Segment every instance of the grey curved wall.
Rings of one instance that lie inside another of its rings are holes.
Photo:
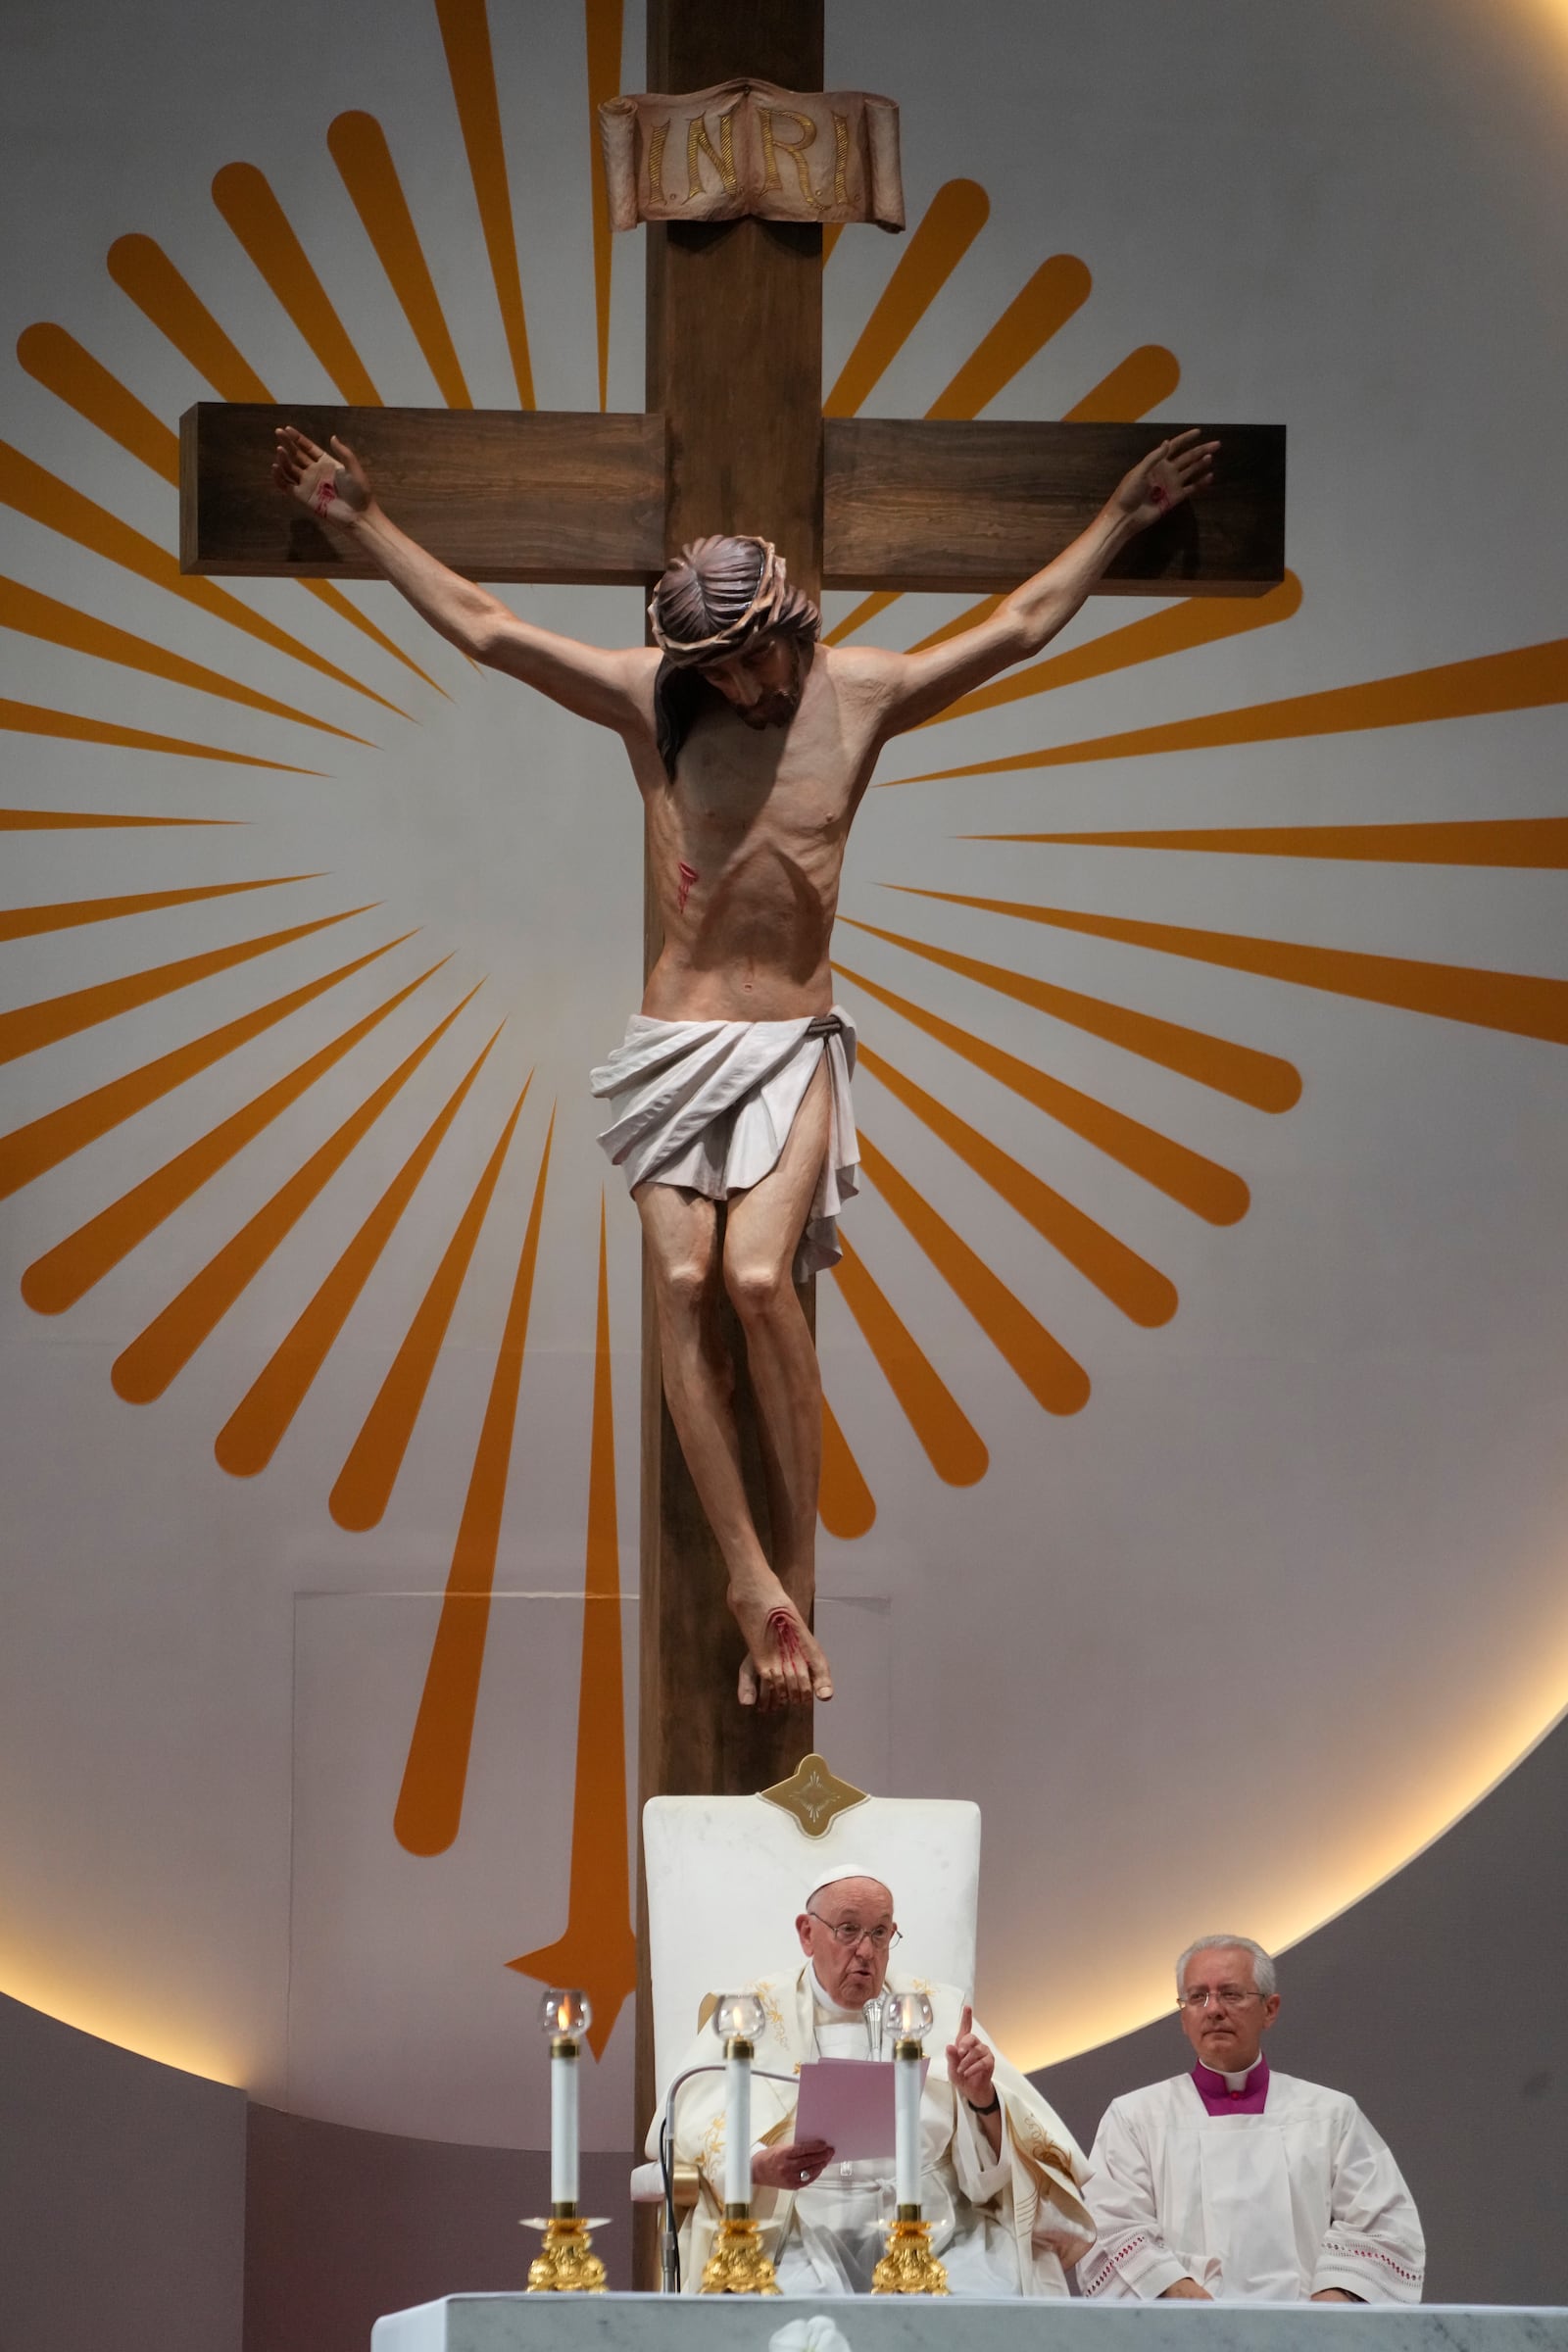
[[[245,2222],[246,2100],[243,2092],[146,2059],[0,1995],[0,2343],[25,2352],[240,2352]]]
[[[244,2352],[366,2352],[375,2317],[464,2290],[515,2291],[524,2285],[540,2232],[519,2228],[519,2218],[549,2210],[549,2153],[459,2145],[339,2127],[251,2106],[246,2229]],[[581,2188],[585,2211],[613,2219],[594,2239],[614,2289],[631,2287],[630,2155],[583,2152]]]
[[[1291,1950],[1281,1961],[1282,2011],[1268,2048],[1281,2068],[1350,2091],[1392,2145],[1420,2207],[1428,2238],[1428,2301],[1568,2303],[1568,2231],[1561,2201],[1568,2171],[1568,2006],[1563,1976],[1568,1928],[1568,1721],[1563,1722],[1485,1799],[1397,1875]],[[1174,2015],[1034,2077],[1086,2147],[1109,2099],[1128,2088],[1183,2070],[1189,2056]],[[1249,1929],[1246,1920],[1193,1920],[1192,1933]]]

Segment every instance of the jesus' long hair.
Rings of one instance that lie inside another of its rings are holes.
[[[768,636],[783,635],[809,646],[820,632],[820,611],[805,592],[788,584],[786,565],[769,543],[758,538],[729,535],[705,537],[685,547],[662,576],[648,610],[652,633],[662,654],[654,689],[658,748],[667,772],[672,776],[678,752],[700,708],[714,691],[702,676],[702,666],[746,651]]]

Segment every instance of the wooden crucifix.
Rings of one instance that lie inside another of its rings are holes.
[[[747,219],[647,227],[647,413],[633,416],[198,405],[182,418],[182,566],[208,575],[373,576],[269,488],[265,460],[274,424],[293,420],[322,444],[335,432],[364,456],[387,507],[413,537],[457,571],[478,580],[651,585],[683,543],[711,532],[760,533],[775,543],[799,587],[986,592],[1012,590],[1088,525],[1118,477],[1150,449],[1149,427],[822,417],[820,228]],[[663,1405],[658,1341],[645,1285],[640,1719],[640,1793],[747,1793],[787,1776],[811,1745],[810,1708],[763,1714],[735,1705],[738,1636],[719,1604],[724,1573]],[[1108,593],[1259,595],[1284,576],[1284,433],[1281,427],[1222,425],[1222,475],[1200,509],[1184,508],[1127,548],[1099,585]],[[647,86],[667,94],[703,89],[742,74],[807,92],[823,87],[823,0],[649,0]],[[652,2109],[650,2004],[639,1999],[638,2119]],[[762,1526],[766,1513],[752,1443],[749,1485]],[[651,965],[661,944],[651,892],[645,946]]]

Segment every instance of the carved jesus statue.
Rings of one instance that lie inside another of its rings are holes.
[[[810,1628],[821,1442],[821,1392],[814,1348],[794,1282],[837,1259],[837,1209],[856,1187],[852,1023],[832,1004],[830,943],[847,838],[884,744],[1045,646],[1072,616],[1124,544],[1209,482],[1216,444],[1192,431],[1160,444],[1123,478],[1090,528],[971,630],[913,654],[819,644],[819,612],[762,538],[710,537],[686,548],[661,578],[649,610],[655,645],[611,652],[537,628],[420,549],[385,514],[356,455],[335,437],[326,452],[291,426],[278,431],[273,479],[368,561],[456,647],[621,736],[644,803],[664,943],[625,1040],[591,1082],[611,1113],[602,1141],[630,1181],[654,1275],[668,1410],[728,1572],[727,1601],[746,1641],[739,1703],[768,1709],[832,1697],[831,1669]],[[758,1412],[774,1553],[768,1560],[746,1497],[719,1307],[726,1293],[739,1318]]]

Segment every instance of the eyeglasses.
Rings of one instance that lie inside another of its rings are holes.
[[[826,1920],[822,1915],[809,1911],[806,1914],[827,1927],[837,1942],[847,1949],[868,1940],[878,1952],[889,1950],[902,1939],[902,1932],[895,1926],[862,1927],[852,1923],[834,1923]]]
[[[1178,1995],[1176,2004],[1179,2009],[1206,2010],[1211,2003],[1218,2003],[1230,2008],[1243,2005],[1250,2001],[1261,1999],[1266,1996],[1253,1989],[1223,1985],[1215,1988],[1200,1987]]]

